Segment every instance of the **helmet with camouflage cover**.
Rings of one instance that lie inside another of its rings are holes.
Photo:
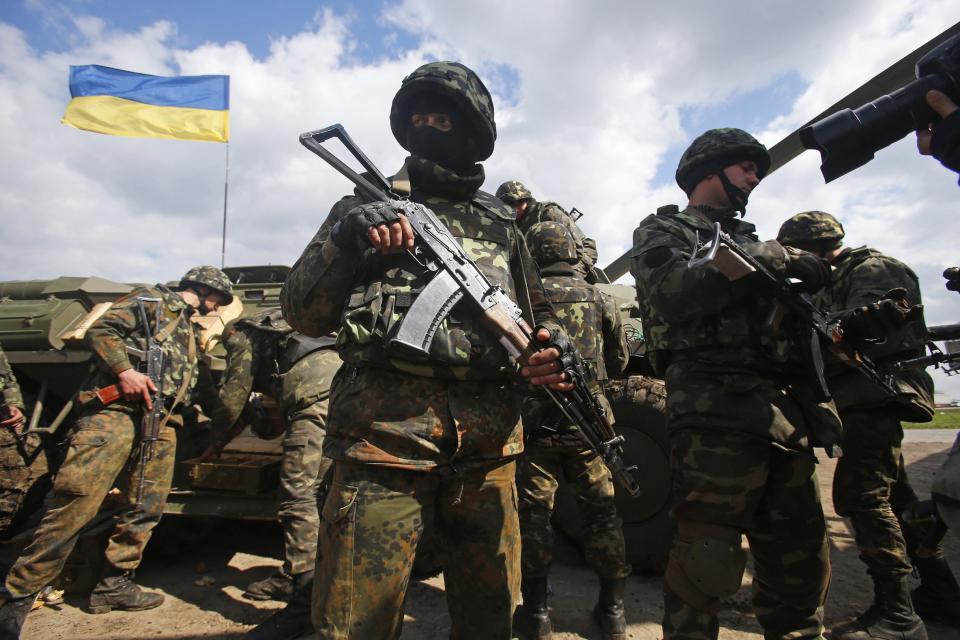
[[[845,234],[842,224],[831,214],[821,211],[808,211],[796,214],[782,224],[777,236],[777,241],[784,245],[801,248],[817,245],[828,247],[838,246]]]
[[[532,226],[525,236],[531,255],[541,268],[562,261],[572,263],[577,260],[577,249],[575,241],[569,230],[562,223],[548,221],[538,223]]]
[[[403,147],[407,148],[406,130],[410,123],[411,110],[415,99],[425,94],[433,94],[450,100],[458,107],[470,126],[478,160],[483,160],[491,156],[496,138],[496,128],[492,98],[482,81],[472,70],[460,63],[447,61],[426,63],[405,77],[392,103],[390,117],[391,129],[396,139]]]
[[[735,163],[745,160],[751,160],[757,164],[757,177],[763,180],[769,169],[771,161],[767,148],[747,132],[737,128],[721,128],[709,130],[697,137],[684,152],[679,162],[675,176],[677,184],[689,195],[697,184],[708,175],[719,173],[725,168]]]
[[[533,195],[527,187],[520,182],[515,180],[511,180],[500,185],[496,192],[496,197],[508,204],[512,205],[523,200],[532,199]]]
[[[226,297],[224,304],[229,304],[233,301],[232,288],[232,283],[227,275],[222,271],[216,267],[205,265],[192,267],[180,280],[180,287],[183,288],[193,283],[205,286],[218,292]]]

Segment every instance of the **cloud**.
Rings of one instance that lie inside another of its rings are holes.
[[[82,5],[50,14],[68,47],[58,52],[35,51],[24,32],[0,22],[0,132],[6,147],[0,158],[0,211],[4,244],[17,252],[0,266],[0,279],[43,278],[66,274],[93,274],[124,281],[169,281],[196,263],[219,263],[225,148],[218,144],[117,138],[82,132],[57,124],[67,100],[67,65],[97,63],[156,74],[231,74],[230,190],[227,259],[229,264],[292,263],[333,202],[350,186],[297,143],[297,134],[339,121],[385,172],[400,166],[404,153],[392,138],[387,120],[390,101],[403,76],[427,59],[457,58],[478,70],[494,93],[499,131],[497,150],[486,165],[490,192],[506,179],[523,179],[536,195],[584,210],[583,227],[598,240],[603,264],[627,249],[634,225],[662,204],[682,201],[682,192],[658,176],[673,173],[664,163],[701,130],[744,117],[723,107],[755,93],[777,107],[756,133],[770,144],[947,26],[952,6],[947,0],[764,3],[738,8],[723,3],[513,2],[486,0],[465,5],[434,0],[409,0],[389,5],[375,18],[321,11],[303,21],[304,29],[273,41],[268,54],[257,58],[243,42],[208,42],[188,49],[179,45],[177,24],[162,20],[124,32]],[[956,178],[915,153],[908,139],[880,152],[873,163],[824,187],[814,154],[805,154],[769,178],[755,194],[748,213],[768,238],[791,213],[819,207],[836,213],[847,226],[849,244],[872,244],[912,264],[923,277],[929,318],[937,323],[957,317],[960,300],[944,291],[937,272],[960,259],[946,229],[955,228]],[[381,44],[358,41],[359,20],[376,19],[386,33]],[[800,86],[799,96],[782,90],[784,77]]]

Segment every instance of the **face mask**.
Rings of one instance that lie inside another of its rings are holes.
[[[414,155],[427,159],[449,169],[455,169],[473,164],[473,159],[468,147],[468,141],[462,130],[456,128],[445,132],[430,126],[424,126],[416,127],[411,125],[406,129],[407,149]]]

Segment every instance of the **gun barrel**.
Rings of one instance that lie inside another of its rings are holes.
[[[953,324],[936,325],[927,327],[928,339],[935,341],[955,340],[960,339],[960,323],[951,323]]]

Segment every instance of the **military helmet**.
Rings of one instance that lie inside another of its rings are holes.
[[[532,256],[541,268],[560,261],[573,262],[577,260],[577,250],[574,238],[566,226],[561,223],[550,221],[534,224],[526,234],[526,240]]]
[[[684,152],[679,162],[675,176],[677,184],[689,195],[697,184],[708,175],[716,173],[733,164],[745,160],[751,160],[757,164],[757,177],[763,180],[769,169],[771,161],[767,148],[747,132],[736,128],[721,128],[709,130],[697,137]]]
[[[492,154],[496,137],[496,128],[492,98],[484,84],[472,70],[460,63],[447,61],[426,63],[403,79],[401,86],[392,102],[390,117],[391,129],[397,141],[406,149],[406,130],[410,123],[411,110],[414,99],[424,94],[434,94],[450,99],[460,108],[472,131],[472,137],[477,148],[478,160],[484,160]]]
[[[528,188],[519,181],[513,180],[502,183],[496,192],[496,197],[508,204],[513,205],[520,201],[533,198],[532,194]]]
[[[225,304],[229,304],[233,301],[232,288],[232,283],[227,275],[221,270],[215,267],[206,265],[192,267],[180,280],[180,287],[184,288],[193,283],[205,286],[217,291],[224,295],[226,298]]]
[[[830,243],[837,245],[845,235],[842,224],[831,214],[821,211],[809,211],[796,214],[782,224],[777,236],[777,241],[788,246],[808,246],[812,244]]]

